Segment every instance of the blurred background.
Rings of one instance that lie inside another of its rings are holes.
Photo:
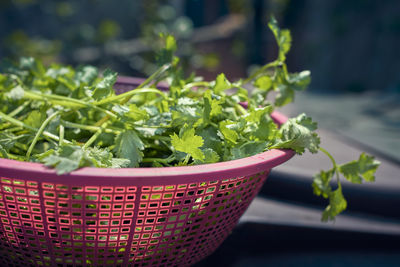
[[[291,29],[293,43],[287,59],[289,71],[311,70],[312,82],[308,91],[296,94],[296,103],[282,110],[287,116],[305,112],[316,120],[321,128],[325,147],[341,162],[353,159],[362,151],[367,151],[383,162],[373,186],[356,186],[345,184],[344,192],[350,203],[348,210],[334,225],[319,224],[319,216],[323,206],[320,200],[312,197],[311,180],[314,173],[329,163],[325,158],[297,157],[272,173],[260,195],[242,219],[242,224],[215,254],[198,266],[226,265],[233,266],[263,266],[267,263],[276,266],[399,266],[400,211],[400,103],[400,1],[394,0],[173,0],[0,0],[0,59],[17,59],[22,56],[34,56],[47,64],[58,62],[73,65],[89,64],[104,69],[108,67],[126,76],[146,77],[156,69],[154,49],[158,46],[155,40],[161,31],[174,34],[178,40],[178,53],[188,75],[193,71],[207,79],[213,79],[223,71],[230,80],[241,79],[257,67],[276,58],[277,48],[271,32],[267,29],[267,21],[273,13],[281,27]],[[281,263],[284,256],[289,260]],[[314,244],[305,246],[311,240]]]
[[[58,61],[74,65],[85,63],[101,67],[110,66],[121,74],[141,76],[150,74],[154,69],[151,51],[156,37],[161,32],[172,32],[180,41],[180,56],[184,57],[188,70],[200,70],[203,75],[211,78],[220,72],[225,72],[232,78],[242,78],[252,66],[264,64],[275,57],[276,48],[271,34],[266,26],[269,16],[274,13],[282,27],[289,28],[293,36],[293,48],[289,55],[288,62],[292,71],[310,69],[313,74],[312,89],[348,92],[381,91],[400,91],[400,49],[400,2],[396,0],[333,0],[329,1],[305,0],[143,0],[129,1],[83,0],[1,0],[0,8],[1,57],[17,58],[25,54],[41,58],[46,62]]]

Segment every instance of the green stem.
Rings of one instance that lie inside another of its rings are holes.
[[[229,105],[235,108],[235,110],[239,115],[243,115],[247,114],[247,110],[242,106],[239,103],[235,103],[235,102],[228,98],[226,100]]]
[[[247,78],[244,80],[243,80],[241,84],[246,84],[253,80],[255,78],[269,68],[275,67],[279,65],[281,63],[278,61],[274,61],[272,62],[267,64],[262,67],[255,72]]]
[[[219,126],[215,123],[211,121],[210,120],[210,125],[217,129],[219,129]]]
[[[109,111],[87,102],[73,98],[61,96],[59,95],[52,95],[34,92],[25,89],[24,93],[24,97],[26,97],[30,99],[43,101],[46,100],[55,100],[58,105],[69,107],[89,107],[104,113],[111,117],[116,118],[118,117],[113,113]],[[76,105],[71,105],[71,104],[75,104]]]
[[[19,126],[32,131],[36,132],[39,130],[24,123],[23,122],[13,118],[1,112],[0,113],[0,118],[1,118],[17,126]],[[56,141],[59,141],[59,137],[49,132],[45,131],[44,130],[42,134],[46,137],[50,138]],[[71,144],[71,142],[67,140],[64,140],[65,143]]]
[[[134,128],[140,128],[138,129],[145,128],[151,128],[155,129],[164,128],[169,128],[173,126],[169,125],[163,125],[165,124],[157,125],[149,125],[139,124],[133,123],[132,125],[136,127]]]
[[[166,94],[163,92],[155,88],[143,88],[139,89],[136,89],[126,92],[122,94],[109,97],[99,101],[92,104],[97,105],[101,105],[114,102],[118,102],[120,100],[125,98],[126,100],[129,96],[129,99],[134,95],[146,93],[155,93],[160,95],[164,97],[162,98],[167,98]],[[124,100],[121,104],[125,104],[127,101]]]
[[[335,168],[336,168],[337,165],[335,159],[333,157],[328,151],[321,147],[319,147],[319,150],[328,156],[332,162]]]
[[[143,88],[153,81],[153,80],[157,78],[162,74],[168,70],[172,65],[171,63],[167,63],[162,66],[156,71],[151,75],[135,89],[135,90]],[[121,103],[122,105],[126,103],[130,100],[132,96],[127,96]]]
[[[98,126],[82,125],[84,124],[73,123],[68,121],[63,121],[62,119],[61,123],[66,127],[71,128],[75,128],[89,131],[94,132],[102,129]],[[108,128],[102,130],[105,131],[103,132],[110,133],[118,134],[123,130],[116,130]]]
[[[175,160],[175,157],[174,156],[170,156],[167,158],[143,158],[142,162],[149,163],[155,162],[156,161],[162,163],[167,164]]]
[[[83,148],[84,149],[88,148],[89,146],[93,144],[98,137],[104,130],[105,129],[107,128],[108,122],[103,123],[99,128],[84,145]]]
[[[18,148],[26,151],[27,149],[27,145],[26,144],[18,143],[20,142],[16,142],[15,141],[14,146]]]
[[[151,148],[159,151],[163,150],[161,151],[168,151],[170,150],[166,147],[164,147],[159,144],[154,144],[150,143],[145,145],[146,148]]]
[[[337,182],[340,183],[338,168],[338,166],[335,160],[331,154],[325,149],[321,147],[319,147],[319,150],[325,154],[329,157],[333,165],[334,170],[335,170]]]
[[[236,104],[235,106],[235,110],[236,108],[240,114],[243,115],[247,114],[247,110],[242,106],[240,104]]]
[[[4,131],[11,132],[20,131],[24,129],[23,127],[17,126],[18,127],[9,128],[4,130]]]
[[[8,114],[8,116],[13,117],[20,113],[23,109],[31,103],[31,101],[27,101],[25,102],[20,106]]]
[[[10,153],[9,151],[7,154],[7,155],[10,159],[22,161],[25,161],[25,158],[23,156]]]
[[[185,92],[189,90],[194,87],[210,87],[210,83],[205,81],[200,81],[198,82],[194,82],[187,84],[182,88],[182,92]]]
[[[150,83],[155,79],[157,78],[166,71],[170,68],[172,67],[172,65],[171,63],[167,63],[162,66],[152,74],[136,88],[138,89],[142,88],[146,86]]]
[[[183,163],[185,164],[183,165],[187,165],[190,159],[190,154],[187,154],[185,158]]]
[[[64,131],[65,129],[63,125],[61,124],[60,123],[59,134],[59,145],[60,147],[63,143],[64,139]]]
[[[167,136],[153,135],[155,136],[150,136],[147,138],[151,139],[165,141],[170,141],[171,139],[171,138]]]
[[[43,132],[45,128],[49,123],[50,121],[56,117],[59,113],[59,111],[57,111],[50,116],[44,121],[39,129],[36,134],[26,154],[27,161],[28,160],[29,160],[31,153],[38,140],[40,136]]]

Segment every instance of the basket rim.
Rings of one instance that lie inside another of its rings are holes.
[[[288,149],[271,149],[271,150],[252,156],[240,159],[203,165],[171,167],[120,168],[122,169],[86,167],[79,169],[67,174],[58,175],[55,169],[51,169],[40,163],[28,162],[0,158],[0,177],[14,178],[19,179],[30,179],[45,182],[67,182],[71,184],[84,185],[92,183],[113,184],[120,182],[124,184],[135,179],[135,184],[163,183],[164,184],[197,182],[207,180],[217,180],[243,176],[256,174],[264,171],[268,171],[272,168],[285,162],[295,155],[295,151]],[[119,77],[117,84],[136,84],[141,79],[130,77]],[[283,123],[289,118],[278,112],[274,111],[270,116],[279,124]]]

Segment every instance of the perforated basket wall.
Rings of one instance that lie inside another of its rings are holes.
[[[185,266],[193,264],[210,254],[219,246],[230,233],[264,182],[271,168],[287,160],[294,154],[290,150],[274,150],[248,158],[229,162],[198,166],[166,168],[122,169],[118,170],[85,168],[68,175],[58,176],[52,171],[39,164],[0,159],[0,266],[170,266]],[[135,79],[121,79],[118,85],[119,89],[128,90],[134,86]],[[279,115],[274,115],[279,123],[286,118]]]

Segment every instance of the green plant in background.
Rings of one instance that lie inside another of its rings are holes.
[[[190,18],[184,15],[183,9],[185,5],[168,0],[130,1],[122,1],[117,5],[109,1],[100,0],[83,2],[78,0],[64,1],[23,1],[7,1],[0,6],[0,14],[11,14],[17,22],[13,25],[9,25],[3,30],[6,37],[2,44],[4,56],[11,59],[16,60],[22,56],[30,56],[41,60],[46,63],[55,62],[64,62],[72,64],[90,63],[102,68],[111,66],[123,72],[138,75],[149,75],[157,69],[152,51],[159,48],[159,44],[154,41],[160,32],[167,33],[173,33],[179,41],[181,47],[179,56],[185,69],[196,69],[200,68],[215,69],[220,63],[218,54],[202,52],[197,50],[191,40],[194,30],[193,22]],[[239,10],[240,3],[232,10]],[[24,20],[33,20],[28,24]],[[90,9],[90,14],[86,11]]]
[[[38,58],[47,63],[58,61],[58,57],[62,49],[62,42],[58,40],[52,40],[40,38],[31,38],[22,30],[16,30],[11,34],[4,39],[4,44],[8,47],[10,58],[16,58],[20,56],[20,55],[24,55],[33,57]]]
[[[300,155],[308,149],[312,154],[322,150],[332,160],[333,168],[316,175],[313,183],[314,193],[330,200],[321,220],[331,220],[346,208],[347,204],[343,196],[339,175],[354,183],[374,181],[374,174],[379,164],[373,157],[362,154],[359,159],[339,166],[330,154],[319,146],[320,140],[316,132],[317,124],[304,114],[290,119],[279,128],[269,116],[275,108],[292,102],[296,91],[304,90],[310,82],[310,72],[289,73],[285,61],[286,55],[292,45],[289,30],[280,30],[274,17],[268,25],[275,36],[279,50],[277,59],[263,66],[248,78],[231,83],[222,73],[213,81],[204,81],[193,75],[185,79],[179,64],[179,58],[174,55],[177,48],[175,39],[170,35],[163,35],[164,47],[158,54],[159,68],[134,90],[119,95],[115,94],[113,87],[118,74],[107,69],[100,79],[96,68],[89,66],[74,68],[54,64],[47,68],[34,58],[22,58],[18,65],[10,66],[0,76],[0,157],[17,160],[41,162],[56,169],[60,175],[85,166],[114,168],[150,166],[156,167],[193,165],[232,160],[250,156],[273,148],[290,148]],[[159,91],[155,85],[164,80],[169,84],[169,92]],[[250,95],[243,85],[253,83],[256,88]],[[275,91],[277,95],[272,103],[268,98],[269,93]],[[337,188],[333,189],[329,182],[335,177],[337,182]],[[247,102],[247,110],[242,106],[242,102]]]

